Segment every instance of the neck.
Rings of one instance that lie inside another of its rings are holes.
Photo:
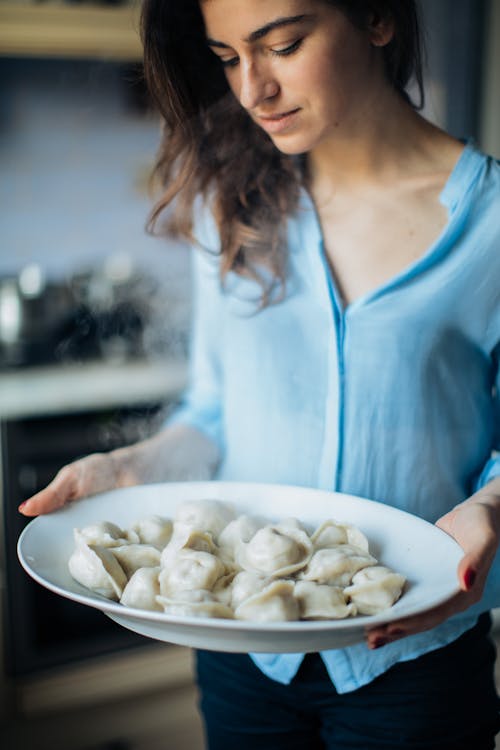
[[[404,99],[391,89],[383,92],[378,91],[375,100],[371,99],[356,117],[342,123],[311,152],[306,156],[310,182],[313,187],[317,185],[353,188],[357,186],[393,179],[396,175],[408,170],[409,165],[435,140],[438,129],[422,118]]]

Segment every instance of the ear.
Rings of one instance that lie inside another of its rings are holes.
[[[390,43],[394,35],[394,23],[391,15],[382,18],[380,15],[374,13],[370,19],[368,26],[368,34],[371,44],[376,47],[383,47]]]

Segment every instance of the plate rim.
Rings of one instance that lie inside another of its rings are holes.
[[[403,509],[361,496],[318,488],[287,484],[217,480],[195,480],[183,482],[160,482],[113,489],[77,500],[53,512],[35,517],[23,529],[18,539],[16,548],[19,561],[26,573],[40,585],[54,593],[77,603],[124,617],[129,617],[167,626],[194,626],[219,630],[226,628],[238,632],[249,631],[270,635],[281,633],[321,633],[327,631],[333,635],[377,626],[394,620],[394,608],[389,608],[375,615],[359,615],[355,617],[336,619],[263,622],[222,618],[168,615],[167,613],[128,607],[90,592],[89,594],[74,592],[55,584],[38,573],[30,564],[23,547],[30,535],[36,533],[35,528],[50,521],[51,516],[70,513],[77,503],[96,502],[105,497],[123,494],[131,494],[139,489],[150,491],[167,487],[173,491],[178,487],[198,489],[203,486],[215,489],[222,487],[230,491],[242,486],[260,491],[269,490],[304,492],[327,496],[335,495],[355,500],[360,506],[366,503],[368,507],[382,506],[385,511],[398,517],[403,516],[427,529],[430,533],[434,533],[457,554],[464,554],[459,544],[446,532],[430,522]],[[425,612],[447,602],[461,590],[457,577],[455,586],[448,593],[433,597],[430,606],[414,605],[400,615],[401,619]]]

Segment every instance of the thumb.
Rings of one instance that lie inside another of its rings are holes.
[[[18,509],[21,514],[30,517],[51,512],[60,508],[69,500],[74,498],[75,490],[75,486],[77,482],[76,470],[74,465],[68,465],[59,471],[56,476],[48,486],[38,492],[20,505]]]
[[[495,526],[491,508],[483,503],[464,503],[452,513],[440,519],[437,525],[452,536],[463,549],[464,555],[459,564],[457,572],[460,586],[463,591],[468,592],[473,589],[479,593],[481,592],[495,555],[498,543],[498,534]]]
[[[461,560],[458,567],[458,577],[461,589],[466,592],[476,589],[480,593],[481,593],[495,555],[496,550],[496,546],[484,540],[481,545],[477,545],[474,549],[467,552]]]
[[[478,581],[479,570],[481,569],[481,563],[477,555],[469,553],[462,558],[459,564],[457,573],[460,587],[463,591],[467,592],[474,588],[474,587]]]

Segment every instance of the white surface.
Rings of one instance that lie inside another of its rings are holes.
[[[341,647],[363,640],[365,627],[418,612],[445,601],[457,591],[456,567],[462,555],[460,547],[448,536],[431,524],[394,508],[351,496],[287,486],[212,482],[194,482],[151,485],[117,490],[78,502],[56,513],[37,518],[26,527],[19,540],[18,553],[23,567],[38,583],[65,597],[102,610],[121,625],[151,638],[192,647],[238,652],[311,652]],[[72,579],[68,571],[67,562],[74,546],[72,529],[100,520],[108,520],[127,528],[137,518],[153,514],[172,516],[178,503],[188,499],[219,499],[233,502],[238,512],[259,513],[275,520],[293,515],[313,528],[328,517],[351,523],[359,527],[368,537],[371,551],[379,560],[407,577],[407,589],[395,606],[381,614],[336,621],[292,622],[261,624],[244,621],[170,616],[162,613],[131,609],[91,594]]]
[[[52,366],[26,369],[0,375],[0,419],[71,413],[81,410],[105,408],[123,404],[131,405],[153,401],[161,401],[179,394],[185,386],[187,369],[186,361],[169,361],[83,364]]]

